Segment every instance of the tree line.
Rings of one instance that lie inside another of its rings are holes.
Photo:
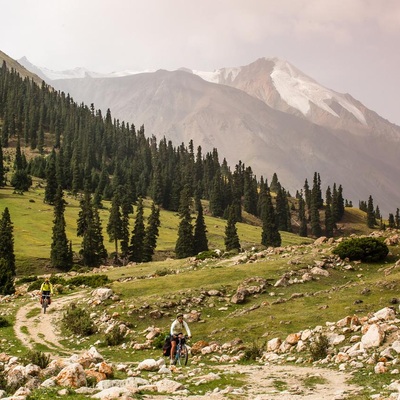
[[[280,231],[296,232],[301,236],[333,236],[336,224],[343,217],[345,204],[342,185],[328,187],[323,201],[320,175],[315,171],[311,188],[306,180],[303,189],[292,198],[279,181],[275,172],[270,183],[262,176],[258,180],[251,168],[239,161],[232,170],[224,158],[221,162],[217,149],[204,153],[200,145],[195,149],[193,141],[176,146],[164,137],[158,141],[155,136],[145,137],[144,125],[138,129],[132,124],[112,118],[110,110],[104,115],[92,105],[78,104],[67,94],[54,90],[43,81],[41,87],[28,78],[23,78],[3,62],[0,72],[0,119],[2,123],[0,149],[0,186],[6,185],[6,171],[3,161],[3,149],[15,144],[15,157],[10,184],[18,191],[27,191],[32,183],[32,175],[46,180],[44,201],[54,207],[53,243],[50,257],[52,265],[65,269],[70,268],[72,255],[71,244],[65,236],[65,221],[63,215],[65,207],[63,192],[82,195],[78,224],[78,236],[82,237],[81,255],[84,265],[97,265],[105,259],[106,255],[98,212],[105,200],[111,201],[110,217],[106,229],[115,246],[114,257],[138,261],[149,261],[154,253],[158,234],[160,208],[178,212],[180,217],[175,253],[177,257],[186,257],[208,249],[204,213],[227,220],[225,245],[228,250],[240,248],[236,227],[236,222],[242,222],[242,210],[262,220],[261,243],[266,246],[281,246]],[[147,197],[153,200],[152,210],[147,227],[143,226],[143,199]],[[137,205],[134,229],[129,233],[129,216],[133,211],[133,205]],[[37,155],[28,161],[21,148],[22,143]],[[295,213],[300,226],[294,228],[291,221]],[[201,199],[208,200],[208,209],[203,209]],[[191,218],[194,211],[197,215],[194,227]]]

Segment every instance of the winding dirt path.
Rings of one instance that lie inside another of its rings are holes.
[[[61,338],[60,333],[56,328],[62,312],[66,305],[79,298],[83,297],[85,293],[78,293],[70,296],[59,298],[53,298],[52,303],[47,310],[45,315],[41,310],[40,303],[36,300],[21,307],[16,314],[16,322],[14,326],[15,335],[27,348],[32,349],[38,344],[46,346],[50,351],[67,351],[60,342]],[[35,309],[41,312],[36,315]],[[29,315],[34,313],[34,317]]]

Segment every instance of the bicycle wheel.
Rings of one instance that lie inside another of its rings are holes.
[[[181,366],[181,345],[178,345],[176,349],[175,360],[175,365],[177,365]]]
[[[44,298],[42,304],[43,312],[45,315],[46,311],[48,304],[48,299],[46,298]]]
[[[181,351],[181,355],[180,357],[185,366],[187,365],[188,361],[188,349],[186,345],[183,345]]]

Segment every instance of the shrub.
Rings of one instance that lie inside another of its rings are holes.
[[[83,285],[88,286],[92,288],[95,288],[103,286],[111,282],[108,277],[107,275],[91,275],[89,276],[78,276],[74,277],[67,281],[67,284],[74,286],[79,286]]]
[[[207,250],[209,251],[204,251],[196,255],[196,260],[203,260],[211,258],[218,258],[221,256],[216,251],[212,250]]]
[[[155,348],[158,349],[162,349],[164,345],[166,338],[169,337],[169,333],[168,332],[166,333],[161,333],[157,336],[155,338],[152,343]]]
[[[124,340],[124,335],[118,325],[114,325],[112,329],[107,333],[105,337],[105,341],[108,346],[115,346],[121,344]]]
[[[10,326],[11,324],[7,319],[2,316],[0,316],[0,328]]]
[[[244,357],[241,359],[244,361],[255,361],[261,357],[263,353],[266,346],[265,342],[261,345],[255,342],[253,342],[251,347],[245,349],[244,352]]]
[[[42,369],[46,368],[50,362],[50,355],[46,355],[46,354],[40,351],[28,351],[27,355],[22,359],[24,365],[31,364],[37,365],[38,366]]]
[[[92,323],[89,312],[86,310],[73,304],[70,304],[67,309],[62,319],[62,324],[64,328],[73,333],[77,335],[88,336],[96,332],[96,328]]]
[[[322,359],[324,359],[327,355],[328,354],[329,342],[328,338],[324,335],[320,334],[316,336],[315,337],[310,346],[310,350],[312,359],[314,361]]]
[[[333,250],[333,254],[337,255],[342,259],[348,258],[351,261],[357,260],[369,262],[375,262],[380,261],[385,259],[389,251],[387,245],[383,243],[383,241],[378,239],[369,237],[363,238],[356,238],[348,240],[341,243]]]
[[[173,270],[166,268],[162,268],[164,269],[159,269],[155,271],[155,275],[161,276],[165,276],[170,274],[174,274],[175,272]]]
[[[38,280],[38,277],[36,276],[24,276],[18,279],[18,284],[29,283],[34,282]]]
[[[41,285],[43,282],[43,280],[39,279],[34,281],[29,285],[28,290],[28,291],[39,290],[40,290]],[[50,279],[53,286],[56,284],[64,285],[66,284],[66,280],[64,278],[58,277],[51,277]]]

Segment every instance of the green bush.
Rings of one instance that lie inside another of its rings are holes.
[[[384,241],[378,239],[369,237],[363,238],[356,238],[344,241],[337,246],[333,251],[333,254],[338,255],[342,259],[348,258],[351,261],[357,260],[369,262],[375,262],[380,261],[385,259],[389,251],[388,247],[382,242]]]
[[[203,260],[211,258],[218,258],[220,257],[216,251],[212,250],[207,250],[209,251],[204,251],[196,255],[196,259],[199,260]]]
[[[64,314],[61,322],[64,328],[72,333],[77,335],[88,336],[95,333],[96,329],[91,320],[89,312],[83,308],[79,307],[74,304],[70,304]]]
[[[326,358],[327,354],[328,354],[329,342],[328,338],[324,335],[320,334],[315,337],[310,346],[310,351],[313,362],[314,361]]]
[[[244,356],[241,360],[245,362],[251,361],[255,361],[259,359],[262,355],[266,347],[266,343],[264,342],[263,344],[259,345],[258,343],[254,342],[253,342],[251,347],[246,348],[244,351]]]
[[[36,276],[24,276],[18,279],[18,284],[29,283],[34,282],[38,280],[38,277]]]
[[[7,319],[2,316],[0,316],[0,328],[5,327],[7,327],[11,325],[11,324]]]
[[[38,366],[42,369],[46,368],[50,362],[50,355],[46,355],[46,354],[40,351],[28,351],[27,355],[22,359],[24,365],[31,364],[37,365]]]
[[[123,343],[124,339],[124,335],[118,325],[114,325],[112,329],[105,335],[105,343],[109,346],[115,346],[120,344]]]
[[[166,339],[169,334],[170,333],[161,333],[157,336],[156,336],[152,343],[155,348],[158,349],[162,349],[164,345]]]
[[[111,282],[108,277],[107,275],[90,275],[88,276],[78,276],[74,277],[67,281],[67,284],[74,286],[79,286],[83,285],[91,287],[91,288],[95,288],[103,286]]]

